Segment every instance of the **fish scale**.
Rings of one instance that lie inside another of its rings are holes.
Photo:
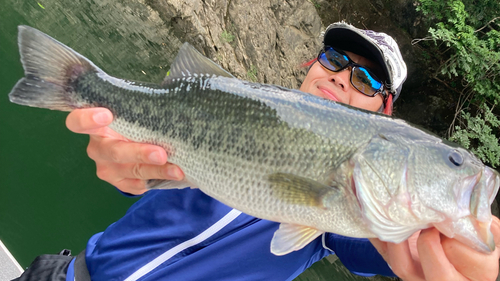
[[[115,82],[114,78],[92,73],[77,79],[75,89],[94,89],[81,95],[87,103],[109,108],[116,118],[110,127],[124,136],[134,141],[151,143],[163,146],[169,154],[169,161],[181,167],[191,184],[201,188],[204,192],[228,205],[236,201],[244,202],[249,195],[244,186],[253,186],[251,192],[259,194],[251,201],[239,205],[238,209],[265,219],[275,219],[307,225],[333,231],[344,227],[335,225],[340,217],[327,212],[312,210],[308,207],[286,203],[269,183],[267,176],[276,172],[287,173],[320,181],[325,181],[329,173],[352,154],[352,146],[343,147],[335,144],[348,142],[341,136],[348,136],[348,133],[335,134],[339,141],[319,135],[295,125],[306,121],[295,117],[291,122],[283,122],[277,111],[294,111],[293,116],[301,116],[315,127],[315,122],[335,129],[337,123],[346,122],[347,117],[332,115],[325,119],[314,115],[316,98],[311,99],[312,106],[295,107],[292,103],[275,102],[275,107],[261,101],[267,98],[286,100],[291,94],[303,96],[303,94],[279,87],[267,86],[259,88],[259,84],[244,82],[233,78],[219,77],[179,78],[169,85],[169,91],[157,89],[158,93],[135,91],[126,81]],[[142,114],[137,104],[146,105],[150,114]],[[213,177],[233,168],[228,177]],[[211,139],[207,132],[218,132],[218,140]],[[365,232],[357,229],[349,235],[364,236]],[[316,159],[302,163],[299,159]],[[261,165],[263,169],[255,171],[256,165]],[[148,88],[147,84],[140,84],[140,87]],[[223,99],[224,108],[219,105]],[[276,142],[284,145],[275,146]],[[325,104],[329,101],[319,100]]]
[[[75,51],[45,34],[30,27],[19,26],[19,45],[26,76],[19,81],[9,95],[10,101],[23,105],[68,111],[78,108],[103,107],[110,109],[114,117],[111,128],[132,141],[159,145],[166,149],[169,161],[179,166],[186,176],[182,182],[149,180],[148,188],[198,188],[208,195],[232,207],[259,218],[281,222],[271,242],[271,252],[280,256],[300,249],[325,231],[353,237],[377,237],[384,241],[400,243],[416,231],[433,226],[449,237],[453,237],[480,251],[489,252],[495,248],[490,228],[491,218],[490,206],[500,184],[499,173],[484,165],[468,151],[398,119],[344,105],[295,90],[239,80],[202,55],[186,42],[171,67],[170,75],[160,84],[127,81],[110,76]]]

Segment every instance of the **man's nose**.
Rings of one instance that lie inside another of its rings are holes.
[[[351,85],[350,81],[351,71],[351,67],[348,67],[339,72],[332,72],[332,73],[329,78],[330,81],[341,88],[343,91],[347,91],[350,89]]]

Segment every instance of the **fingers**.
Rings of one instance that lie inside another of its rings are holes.
[[[162,147],[146,144],[134,143],[107,127],[113,120],[113,115],[108,109],[102,108],[88,108],[86,109],[76,109],[69,114],[66,120],[67,127],[73,132],[90,135],[90,140],[87,150],[88,156],[96,162],[97,174],[99,178],[113,185],[124,192],[134,194],[141,194],[147,191],[145,180],[152,179],[182,180],[184,175],[180,168],[167,162],[167,153]]]
[[[496,250],[489,254],[486,254],[476,251],[462,243],[456,240],[442,236],[441,239],[444,251],[449,261],[459,273],[471,280],[496,280],[499,270],[498,271],[499,266],[498,262],[500,255],[500,223],[498,218],[494,217],[491,227],[491,230],[494,236],[496,246]]]
[[[496,247],[495,251],[500,255],[500,220],[498,217],[494,216],[492,218],[491,231],[494,236],[494,239]]]
[[[413,234],[408,238],[408,243],[412,258],[416,263],[416,264],[420,264],[420,258],[418,254],[417,243],[419,235],[420,237],[421,229]]]
[[[151,179],[160,179],[180,181],[184,178],[184,175],[178,166],[170,163],[161,166],[155,165],[139,164],[133,163],[127,164],[103,163],[96,163],[97,169],[97,176],[101,179],[115,185],[125,179],[138,179],[143,181]]]
[[[406,241],[397,244],[393,243],[388,243],[387,248],[389,253],[391,253],[389,263],[394,273],[404,280],[413,281],[425,281],[424,275],[419,264],[418,264],[413,260],[408,241]]]
[[[89,130],[93,130],[98,129],[104,127],[108,125],[112,122],[113,118],[112,113],[108,109],[102,108],[89,108],[87,109],[76,109],[71,112],[68,116],[66,120],[66,126],[72,131],[78,133],[88,133]]]
[[[371,242],[378,251],[386,261],[389,265],[395,274],[402,279],[408,281],[425,281],[424,276],[419,263],[414,260],[412,256],[409,245],[407,241],[397,244],[393,243],[383,242],[378,239],[370,239]]]
[[[136,179],[123,179],[123,180],[114,184],[113,185],[121,191],[125,193],[128,193],[134,195],[140,195],[148,191],[146,187],[146,182],[142,180]]]
[[[116,163],[135,163],[140,164],[163,165],[167,162],[167,155],[164,149],[158,146],[148,144],[134,143],[112,138],[105,138],[98,136],[91,136],[87,152],[90,158],[97,162],[102,161]]]
[[[451,280],[456,281],[475,280],[479,281],[496,280],[499,271],[500,243],[500,220],[494,216],[491,229],[494,236],[497,249],[489,254],[480,253],[454,239],[447,238],[441,234],[434,228],[423,230],[418,237],[416,247],[418,251],[418,256],[411,251],[413,245],[409,245],[408,241],[397,244],[383,242],[377,239],[369,239],[381,254],[391,267],[394,273],[404,280],[408,281],[419,280],[425,280],[432,281],[436,280],[443,281]]]
[[[423,271],[426,279],[431,281],[436,280],[444,281],[449,280],[457,281],[462,280],[466,280],[453,266],[444,252],[439,231],[434,228],[422,230],[417,242],[417,246]]]
[[[76,133],[94,135],[124,140],[128,140],[127,139],[114,131],[107,127],[113,120],[113,115],[108,109],[104,108],[87,108],[85,109],[76,109],[71,112],[67,117],[66,121],[66,125],[68,129]]]
[[[384,259],[384,260],[388,261],[387,244],[389,243],[385,242],[384,242],[377,238],[369,238],[369,240],[381,255]]]
[[[123,192],[134,194],[141,194],[147,191],[146,186],[146,180],[153,179],[162,179],[179,181],[183,179],[184,175],[180,168],[173,164],[169,163],[160,166],[158,165],[136,164],[137,163],[129,164],[119,164],[108,162],[96,162],[97,172],[97,176],[101,179],[113,185]]]
[[[129,142],[115,139],[91,135],[87,152],[90,158],[96,162],[96,173],[99,178],[113,185],[124,192],[134,194],[143,194],[146,190],[145,181],[151,179],[182,180],[184,178],[184,174],[178,166],[167,162],[167,155],[164,149],[159,146]]]

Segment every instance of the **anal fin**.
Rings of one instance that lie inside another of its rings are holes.
[[[271,242],[271,252],[276,255],[279,256],[285,255],[293,251],[300,250],[319,236],[325,232],[314,228],[306,226],[289,224],[285,223],[281,223],[279,228],[274,234],[273,238]]]

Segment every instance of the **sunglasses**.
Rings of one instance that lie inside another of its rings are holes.
[[[387,95],[385,91],[385,86],[383,82],[367,68],[352,61],[345,53],[330,46],[325,46],[319,54],[317,59],[323,67],[333,72],[339,72],[350,66],[352,67],[350,79],[350,82],[355,89],[367,96],[373,97],[380,93],[383,97],[384,101]]]

